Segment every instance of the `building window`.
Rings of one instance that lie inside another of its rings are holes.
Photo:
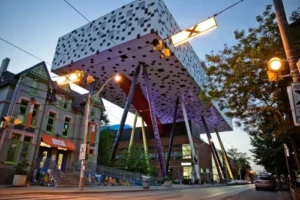
[[[145,7],[145,1],[144,1],[140,3],[139,4],[139,8],[141,8]]]
[[[71,100],[69,100],[63,95],[56,95],[57,100],[58,102],[57,106],[64,109],[68,110],[70,106],[71,102]]]
[[[64,136],[68,136],[69,129],[71,120],[71,118],[66,117],[65,119],[64,126],[64,130],[62,134]]]
[[[111,38],[111,40],[114,36],[114,30],[108,33],[108,38]]]
[[[103,31],[105,29],[106,23],[104,22],[100,24],[100,27]]]
[[[37,122],[39,109],[39,105],[35,104],[34,107],[34,109],[32,115],[32,120],[31,124],[34,128],[36,126]]]
[[[172,158],[175,159],[182,159],[182,152],[172,152]]]
[[[7,155],[6,161],[15,162],[16,162],[16,159],[18,150],[21,137],[22,136],[14,133],[13,133],[12,137],[10,141],[11,142],[10,145]]]
[[[38,90],[39,84],[37,81],[33,80],[32,83],[30,90],[30,93],[34,95],[37,95],[38,94]]]
[[[142,19],[139,19],[137,25],[141,25],[144,24],[144,18],[140,18]]]
[[[88,160],[87,162],[89,163],[93,163],[94,154],[94,150],[90,149],[89,151]]]
[[[96,108],[94,107],[92,107],[91,112],[91,116],[92,118],[96,118]]]
[[[49,115],[47,124],[46,129],[47,132],[53,133],[54,129],[55,123],[56,114],[52,112],[50,112]]]
[[[20,155],[20,157],[19,161],[21,161],[28,160],[29,150],[30,152],[32,138],[27,136],[25,136],[24,139],[21,152]]]
[[[182,158],[185,159],[191,159],[192,158],[191,155],[191,148],[189,144],[183,144],[182,147]]]
[[[132,15],[133,14],[133,10],[131,9],[132,10],[128,10],[127,13],[127,17]]]
[[[192,170],[192,166],[185,166],[187,167],[183,167],[183,177],[186,178],[190,178],[190,177]]]
[[[112,15],[111,17],[111,21],[116,20],[116,15]]]
[[[22,99],[20,104],[18,118],[21,122],[22,121],[23,124],[25,124],[27,114],[27,110],[29,109],[27,109],[29,101]]]

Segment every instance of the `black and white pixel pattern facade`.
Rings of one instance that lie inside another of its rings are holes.
[[[192,47],[187,43],[173,48],[168,38],[181,30],[171,14],[162,0],[137,0],[95,20],[90,23],[75,30],[59,38],[54,57],[52,71],[61,75],[67,74],[77,69],[86,71],[96,77],[96,89],[99,89],[104,82],[116,73],[121,73],[131,78],[138,63],[143,62],[147,64],[151,89],[157,115],[162,123],[171,123],[173,116],[176,98],[179,95],[186,104],[187,113],[189,118],[200,126],[201,132],[205,132],[201,120],[202,114],[206,119],[210,131],[214,132],[216,127],[219,131],[228,131],[232,130],[232,120],[224,115],[224,110],[220,110],[215,102],[213,107],[207,109],[200,101],[198,97],[204,82],[207,80],[204,70],[201,68],[199,59]],[[102,93],[102,97],[122,107],[123,107],[126,100],[126,95],[112,80]],[[155,39],[163,39],[174,54],[168,58],[160,59],[160,52],[153,51],[153,47],[151,43]],[[143,91],[145,85],[141,75],[138,81]],[[182,113],[179,109],[177,121],[183,121]],[[131,111],[134,112],[133,106]]]

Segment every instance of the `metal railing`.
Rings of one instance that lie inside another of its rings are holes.
[[[60,182],[62,181],[60,180],[64,177],[64,173],[61,170],[53,160],[49,158],[45,158],[47,159],[38,159],[36,160],[35,169],[45,169],[49,170],[50,174],[52,174],[57,181]]]
[[[132,185],[138,185],[142,184],[142,178],[143,174],[136,172],[131,172],[115,168],[105,166],[101,165],[92,164],[90,163],[86,163],[85,170],[86,175],[89,174],[98,174],[103,176],[112,177],[116,179],[128,180],[131,184]],[[81,165],[80,163],[72,163],[71,166],[73,173],[79,174]],[[150,184],[156,184],[159,179],[156,177],[150,177]]]

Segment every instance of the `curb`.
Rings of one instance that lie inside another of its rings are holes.
[[[98,190],[85,190],[81,191],[72,189],[59,190],[55,190],[55,188],[52,189],[54,190],[43,190],[39,191],[35,190],[26,190],[24,189],[23,191],[17,190],[17,187],[8,186],[3,188],[0,188],[0,194],[3,195],[12,195],[19,194],[17,195],[28,194],[65,194],[76,193],[80,194],[89,193],[110,193],[114,192],[114,193],[118,192],[122,193],[131,192],[146,192],[157,191],[176,190],[195,189],[211,187],[216,187],[227,186],[225,185],[218,185],[210,186],[212,185],[209,185],[205,186],[198,186],[182,188],[178,187],[179,188],[163,188],[157,189],[159,188],[148,189],[144,189],[138,188],[140,189],[119,190],[102,190],[104,191]],[[16,188],[16,190],[10,190],[12,191],[6,190],[5,189],[8,188]],[[152,186],[155,187],[157,186]]]

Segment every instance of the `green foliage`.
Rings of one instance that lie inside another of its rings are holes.
[[[100,134],[100,138],[98,152],[98,158],[97,163],[101,165],[108,166],[112,165],[111,164],[110,159],[112,146],[113,144],[114,135],[113,131],[108,128],[104,128],[106,129],[101,130]]]
[[[272,173],[274,174],[278,173],[279,174],[283,174],[287,173],[284,151],[282,142],[274,139],[272,136],[262,135],[256,135],[249,139],[251,139],[251,144],[253,148],[254,149],[250,150],[253,154],[255,164],[256,163],[263,166],[267,171]]]
[[[240,171],[239,169],[241,169],[241,178],[244,178],[246,173],[246,170],[250,168],[251,168],[250,165],[249,160],[251,160],[251,159],[248,155],[247,157],[247,153],[239,152],[238,149],[234,148],[232,148],[227,150],[227,155],[233,160],[233,164],[232,169],[234,177],[239,177]]]
[[[15,174],[18,175],[28,175],[28,169],[26,169],[30,166],[28,162],[26,161],[28,160],[24,160],[24,161],[17,163],[17,165],[15,167]]]
[[[156,175],[155,172],[156,171],[154,166],[149,166],[149,169],[148,167],[148,163],[146,159],[148,159],[148,158],[147,154],[146,156],[144,150],[143,145],[139,144],[133,144],[131,148],[130,153],[126,150],[121,153],[119,158],[117,161],[117,167],[121,169],[133,172],[138,172],[146,175],[150,175],[154,176]]]
[[[216,101],[221,109],[226,109],[226,115],[235,119],[236,125],[242,127],[250,136],[259,135],[264,135],[268,136],[273,135],[281,141],[292,137],[298,132],[298,128],[294,126],[292,117],[286,88],[292,80],[288,77],[278,82],[269,82],[267,75],[267,61],[273,57],[286,58],[278,26],[275,18],[275,14],[272,10],[272,6],[268,5],[260,16],[256,16],[257,26],[249,28],[248,31],[240,30],[236,30],[234,34],[237,44],[230,47],[225,45],[223,50],[206,55],[206,60],[201,63],[208,76],[208,80],[204,88],[204,92],[211,101]],[[296,51],[299,56],[300,48],[300,34],[299,21],[291,26],[291,32]],[[300,13],[300,8],[292,14],[291,20],[299,20]],[[289,67],[287,62],[283,63],[284,69],[281,74],[289,74]],[[258,159],[254,160],[261,164]],[[253,151],[254,155],[258,152]]]

